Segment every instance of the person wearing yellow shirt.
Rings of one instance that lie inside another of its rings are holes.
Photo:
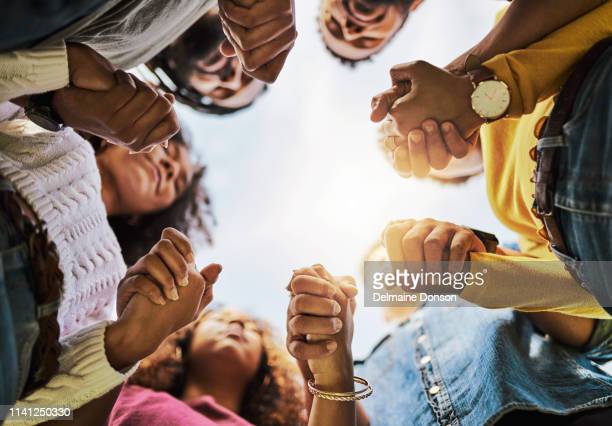
[[[599,300],[578,284],[549,250],[542,223],[532,211],[535,186],[531,180],[536,164],[528,153],[537,144],[534,129],[555,105],[551,96],[557,93],[577,62],[599,41],[612,35],[612,2],[607,2],[526,47],[517,46],[509,53],[496,54],[511,44],[508,21],[514,2],[495,28],[506,22],[504,30],[494,29],[490,34],[498,34],[486,43],[481,43],[471,50],[480,56],[486,71],[510,89],[483,95],[497,101],[483,106],[503,110],[487,112],[508,117],[483,126],[485,120],[472,108],[470,97],[474,91],[470,77],[451,74],[422,62],[396,66],[391,71],[394,86],[374,98],[372,117],[376,122],[388,116],[386,145],[392,152],[395,168],[401,176],[460,176],[462,164],[472,164],[482,156],[490,201],[496,214],[503,223],[520,235],[521,253],[498,252],[486,253],[478,237],[471,231],[462,227],[434,221],[416,221],[394,222],[384,233],[390,260],[433,260],[450,247],[451,259],[463,259],[471,250],[471,261],[488,262],[497,274],[495,282],[477,292],[472,289],[461,294],[466,299],[484,307],[510,307],[535,313],[531,315],[534,322],[563,341],[579,346],[587,341],[595,325],[591,318],[610,319],[609,310],[602,308],[612,305],[603,291],[595,292]],[[610,230],[610,197],[612,192],[604,183],[610,181],[610,156],[603,142],[612,140],[610,106],[610,52],[609,48],[591,72],[577,101],[577,116],[570,131],[568,144],[593,147],[592,141],[600,141],[596,155],[586,155],[574,149],[563,155],[567,182],[568,170],[602,170],[595,186],[591,176],[590,192],[584,191],[585,186],[564,184],[567,203],[592,204],[595,210],[576,213],[572,205],[560,208],[563,224],[574,233],[568,243],[575,257],[590,260],[612,260]],[[463,55],[446,69],[459,73],[457,65],[468,56]],[[602,189],[593,195],[592,187]],[[481,142],[475,142],[480,130]]]

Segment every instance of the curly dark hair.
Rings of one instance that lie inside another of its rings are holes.
[[[214,217],[212,213],[210,199],[202,182],[205,172],[205,167],[200,165],[196,169],[192,180],[180,197],[176,199],[172,205],[161,211],[143,216],[134,222],[130,216],[116,216],[108,218],[109,223],[121,247],[123,256],[127,265],[132,265],[143,256],[158,242],[164,228],[172,227],[182,232],[197,241],[204,239],[207,243],[212,244],[212,236],[209,226],[210,221],[214,224]],[[191,148],[189,132],[182,125],[182,130],[170,140]]]
[[[257,373],[248,385],[238,415],[258,426],[299,426],[307,424],[302,380],[297,366],[283,346],[279,345],[270,326],[267,322],[256,320],[262,339],[264,349]],[[194,331],[206,317],[216,311],[207,309],[198,319],[167,338],[154,354],[144,359],[128,383],[168,393],[179,399],[182,397],[188,370],[187,357]]]

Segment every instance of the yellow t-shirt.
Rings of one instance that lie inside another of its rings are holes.
[[[597,41],[612,35],[612,0],[525,49],[497,56],[484,64],[510,87],[512,99],[510,116],[523,116],[519,119],[507,118],[482,127],[481,138],[488,197],[493,210],[501,222],[520,236],[519,240],[523,256],[505,256],[482,253],[472,253],[471,260],[495,273],[496,280],[483,288],[466,288],[461,297],[482,306],[491,307],[511,307],[526,311],[553,311],[576,316],[606,319],[612,318],[597,302],[594,297],[577,283],[548,248],[548,241],[537,232],[544,227],[542,222],[532,214],[533,197],[535,186],[531,179],[536,165],[528,153],[537,143],[534,130],[539,120],[550,113],[553,106],[552,95],[556,94],[574,66]]]

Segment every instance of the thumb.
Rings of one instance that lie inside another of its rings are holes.
[[[400,98],[410,92],[411,85],[410,82],[402,82],[395,85],[389,89],[373,97],[371,103],[371,115],[370,117],[373,122],[380,122],[386,117],[394,103]]]
[[[206,280],[207,287],[214,284],[217,280],[222,270],[222,265],[216,263],[212,263],[201,269],[200,273],[202,277]]]
[[[228,57],[234,57],[236,56],[236,52],[234,48],[230,42],[226,39],[224,39],[219,48],[220,51],[223,56]]]
[[[69,76],[71,85],[83,89],[98,91],[107,91],[113,88],[116,83],[114,74],[115,68],[106,58],[87,46],[70,44],[68,47],[68,58]]]
[[[391,78],[394,85],[396,85],[402,82],[408,82],[427,72],[432,68],[436,68],[430,64],[424,61],[417,61],[409,63],[397,65],[391,68],[390,73]]]

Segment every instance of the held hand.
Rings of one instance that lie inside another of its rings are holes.
[[[171,94],[162,94],[141,81],[136,77],[120,70],[115,70],[108,60],[84,45],[70,44],[68,48],[71,86],[54,92],[53,107],[66,125],[100,137],[118,145],[125,146],[136,152],[151,148],[170,139],[180,129],[173,106],[174,98]]]
[[[319,384],[352,383],[352,352],[351,347],[353,331],[353,314],[355,307],[355,297],[357,290],[351,277],[332,277],[320,264],[309,268],[304,268],[295,271],[289,286],[292,295],[287,314],[287,346],[291,354],[297,359],[303,374],[308,379],[313,379]]]
[[[472,230],[446,222],[437,221],[432,219],[425,219],[421,220],[406,220],[393,222],[387,226],[383,232],[382,239],[390,261],[395,262],[430,262],[435,263],[445,261],[453,261],[453,268],[458,271],[462,269],[464,261],[469,260],[469,252],[486,252],[486,248],[481,240],[476,236]]]
[[[246,73],[252,77],[271,84],[276,80],[297,37],[295,21],[295,10],[293,0],[219,0],[220,17],[227,40],[221,46],[222,53],[227,56],[238,56],[241,63]]]
[[[132,297],[136,294],[144,296],[157,305],[166,305],[166,299],[174,301],[179,299],[178,286],[184,287],[189,284],[189,269],[195,267],[195,256],[189,239],[181,232],[173,228],[165,228],[162,232],[160,241],[152,247],[149,253],[141,258],[132,266],[128,270],[125,277],[119,285],[117,301],[117,308],[118,316],[122,313]]]
[[[105,341],[107,356],[113,368],[120,370],[124,369],[153,353],[166,337],[195,320],[206,306],[213,300],[213,286],[221,271],[221,266],[217,264],[210,264],[199,272],[191,265],[188,273],[189,285],[178,289],[179,300],[162,306],[155,305],[139,294],[132,297],[116,322],[108,327],[106,332]],[[148,280],[150,288],[159,285],[151,277],[140,276],[142,280]]]
[[[465,140],[452,122],[446,122],[442,124],[442,131],[435,120],[427,120],[422,123],[420,128],[411,130],[406,137],[401,135],[395,131],[392,121],[388,120],[383,123],[381,130],[384,140],[384,147],[392,155],[393,167],[400,176],[407,178],[412,176],[427,177],[432,169],[441,171],[447,167],[452,158],[460,159],[466,156],[471,150],[475,149],[478,138],[478,132],[474,133],[470,140]]]
[[[472,109],[470,99],[473,89],[469,77],[457,76],[423,61],[418,61],[410,63],[398,65],[391,69],[392,88],[374,97],[372,101],[372,108],[371,119],[377,123],[389,115],[393,122],[395,130],[401,135],[407,136],[411,130],[419,128],[424,120],[431,119],[441,122],[448,121],[455,123],[463,137],[469,137],[477,131],[484,122]]]

